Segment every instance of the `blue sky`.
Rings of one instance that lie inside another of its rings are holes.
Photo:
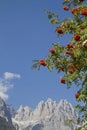
[[[59,80],[62,75],[63,74],[58,74],[55,70],[51,72],[48,71],[47,68],[41,67],[40,71],[31,69],[32,64],[32,60],[37,59],[42,59],[49,54],[48,49],[48,48],[52,47],[52,43],[56,42],[60,42],[61,44],[65,44],[69,41],[68,36],[62,37],[64,38],[59,39],[54,31],[55,31],[55,27],[53,25],[49,24],[49,19],[48,21],[47,15],[44,11],[44,9],[48,9],[57,13],[59,13],[60,18],[66,17],[70,17],[69,13],[62,10],[62,0],[7,0],[2,0],[4,1],[0,1],[0,57],[1,61],[0,66],[0,74],[1,94],[6,94],[4,95],[8,98],[6,101],[7,103],[12,104],[16,108],[18,108],[21,104],[24,106],[28,105],[32,108],[35,108],[39,101],[42,100],[46,101],[48,98],[52,98],[52,99],[57,101],[58,102],[62,99],[66,99],[73,104],[75,104],[75,99],[74,95],[76,92],[76,88],[74,85],[71,89],[67,90],[66,85],[60,84]],[[3,88],[7,87],[8,88],[4,89]]]

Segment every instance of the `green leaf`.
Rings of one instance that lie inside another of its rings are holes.
[[[31,68],[31,69],[35,69],[38,68],[38,63],[36,63],[32,65]]]
[[[32,62],[38,62],[40,60],[32,60]]]
[[[58,24],[59,21],[57,19],[53,19],[49,21],[51,22],[49,23],[54,24]]]
[[[50,13],[48,16],[48,19],[51,19],[53,17]]]
[[[49,71],[52,71],[53,67],[53,65],[51,63],[48,67]]]

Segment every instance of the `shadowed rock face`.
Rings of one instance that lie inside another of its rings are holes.
[[[16,130],[13,126],[13,125],[7,122],[4,118],[0,117],[0,130]]]
[[[7,106],[2,98],[0,98],[0,130],[16,130],[14,126],[12,124],[11,116],[10,111],[9,111]]]
[[[0,98],[0,117],[5,118],[7,122],[8,121],[10,123],[12,123],[11,116],[11,115],[8,109],[6,104],[5,104],[4,100]]]
[[[33,130],[43,130],[43,125],[39,124],[35,125],[32,129]]]

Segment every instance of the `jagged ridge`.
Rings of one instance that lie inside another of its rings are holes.
[[[15,130],[13,126],[15,126],[16,130],[75,130],[77,118],[77,116],[72,105],[67,101],[66,100],[62,100],[58,103],[49,98],[46,102],[44,101],[40,101],[40,102],[34,110],[27,106],[24,107],[22,106],[21,105],[17,111],[13,110],[15,109],[11,106],[13,105],[7,105],[0,97],[0,123],[3,124],[4,130],[8,128],[12,130]],[[67,118],[75,122],[70,125],[67,125]],[[3,126],[0,126],[0,130],[3,130],[2,127]],[[4,124],[3,122],[4,120]],[[12,122],[13,124],[12,126]]]
[[[17,130],[19,127],[19,130],[59,130],[57,129],[62,130],[75,130],[75,124],[73,124],[73,122],[70,126],[66,124],[67,119],[70,119],[74,121],[74,123],[76,122],[77,116],[72,105],[67,101],[66,100],[62,100],[58,103],[52,100],[53,99],[48,99],[46,102],[42,101],[38,104],[36,108],[33,110],[27,106],[26,107],[20,106],[20,107],[17,111],[17,113],[16,113],[14,118],[12,118],[13,123],[17,126]]]

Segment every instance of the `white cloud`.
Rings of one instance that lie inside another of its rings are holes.
[[[13,73],[9,72],[5,72],[4,74],[4,78],[6,79],[10,79],[19,78],[22,77],[18,74]]]
[[[0,92],[0,97],[5,100],[8,99],[8,95],[6,93]]]
[[[7,94],[8,90],[14,87],[14,84],[11,83],[11,80],[15,78],[20,78],[20,75],[19,74],[15,74],[10,72],[5,72],[3,78],[0,78],[0,97],[5,100],[8,99],[9,95]],[[9,79],[9,80],[8,81],[8,79]]]

